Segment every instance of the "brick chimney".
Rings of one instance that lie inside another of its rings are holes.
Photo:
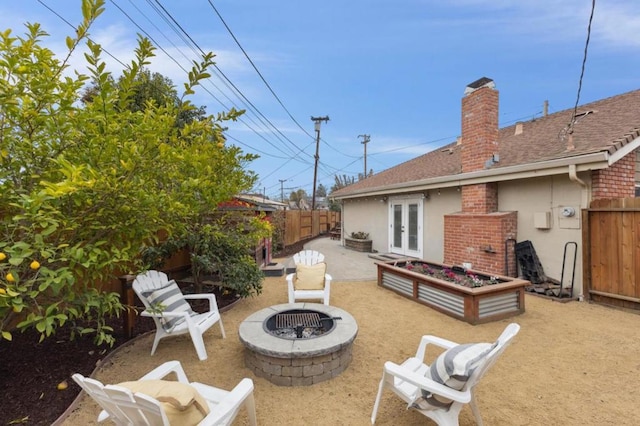
[[[517,238],[517,212],[498,212],[498,184],[493,182],[479,184],[465,185],[461,188],[461,212],[444,215],[444,263],[458,265],[464,262],[472,263],[474,269],[490,273],[500,274],[504,273],[505,259],[509,259],[510,271],[514,270],[515,258],[513,250],[506,252],[505,240]],[[499,131],[498,126],[498,93],[492,80],[484,77],[466,86],[462,104],[461,167],[464,174],[489,168],[499,161],[498,142]]]
[[[463,173],[477,171],[491,167],[498,158],[498,107],[499,97],[493,80],[484,77],[467,85],[462,102],[462,135],[461,164]],[[489,213],[497,211],[497,189],[495,184],[483,184],[462,187],[462,211],[469,213]]]
[[[466,86],[465,95],[462,100],[462,172],[470,172],[484,169],[487,162],[491,162],[498,149],[498,92],[495,87],[493,80],[484,77]]]

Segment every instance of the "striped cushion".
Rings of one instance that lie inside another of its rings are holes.
[[[425,374],[425,377],[438,383],[443,384],[453,389],[461,390],[475,369],[492,349],[496,347],[497,342],[492,344],[488,343],[475,343],[458,345],[449,349],[441,354],[430,367]],[[425,390],[421,390],[421,392],[418,396],[408,407],[428,410],[429,409],[445,409],[449,407],[453,401]]]
[[[152,307],[162,312],[187,312],[190,316],[195,314],[186,300],[176,282],[172,280],[165,286],[152,291],[143,293]],[[185,321],[184,317],[174,317],[160,320],[165,331],[170,332],[177,325]]]

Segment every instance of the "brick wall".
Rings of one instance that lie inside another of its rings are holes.
[[[444,263],[456,265],[460,265],[464,262],[469,262],[473,264],[473,269],[493,274],[501,275],[505,273],[505,241],[509,238],[517,238],[517,212],[499,212],[490,214],[477,214],[463,213],[446,215],[444,219]],[[508,248],[509,268],[511,272],[515,271],[513,264],[514,255],[512,243]]]
[[[636,153],[632,152],[624,157],[607,169],[592,171],[592,199],[605,199],[635,197],[635,181]]]
[[[483,214],[496,212],[498,208],[497,187],[497,183],[490,183],[486,184],[482,184],[463,186],[461,191],[462,193],[462,213]]]

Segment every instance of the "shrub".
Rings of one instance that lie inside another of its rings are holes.
[[[360,231],[358,232],[352,232],[351,234],[351,238],[365,240],[369,238],[369,233],[368,233]]]

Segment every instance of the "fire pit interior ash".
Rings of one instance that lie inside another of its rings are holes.
[[[332,317],[324,313],[313,310],[305,309],[293,309],[288,311],[279,312],[266,319],[263,324],[265,331],[277,337],[288,339],[306,339],[313,338],[324,335],[332,331],[335,327],[335,320],[342,319],[339,317]]]

